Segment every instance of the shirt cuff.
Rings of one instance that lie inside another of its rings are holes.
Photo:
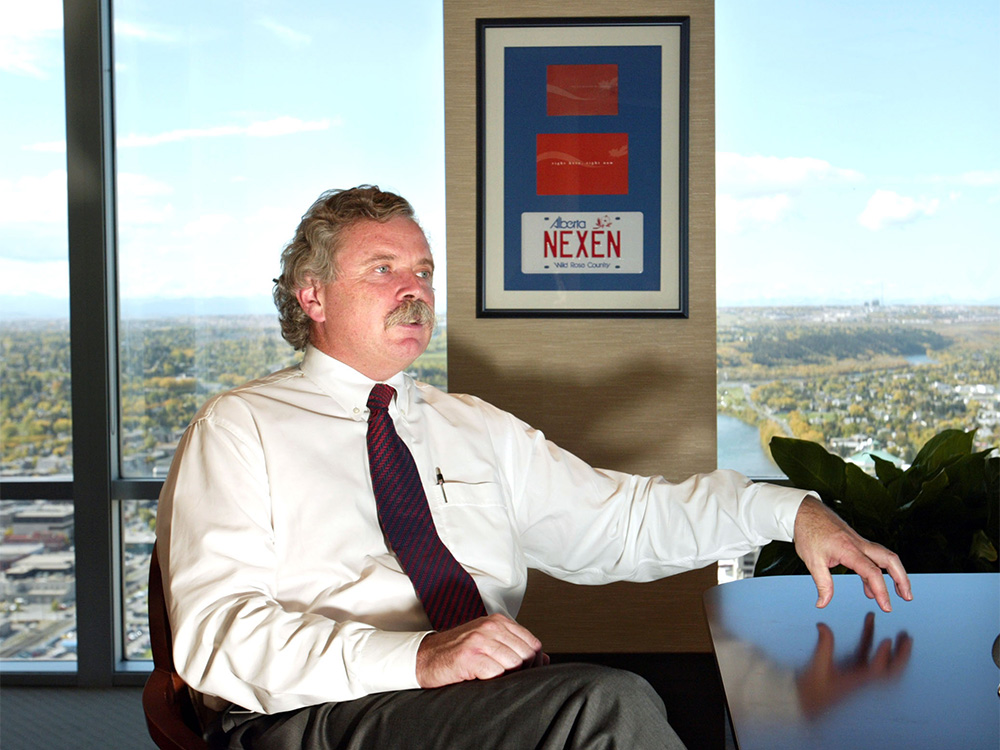
[[[800,505],[807,496],[817,497],[813,492],[766,483],[756,483],[754,487],[756,491],[755,507],[762,509],[760,517],[756,519],[756,529],[764,536],[772,540],[789,542],[793,540],[795,519]]]
[[[422,632],[400,632],[372,629],[360,640],[349,668],[352,681],[356,681],[364,694],[420,688],[416,675],[416,657],[420,643],[432,631]]]

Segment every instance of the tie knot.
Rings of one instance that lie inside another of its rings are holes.
[[[379,409],[387,409],[392,399],[396,392],[394,388],[384,383],[378,383],[373,387],[368,400],[367,405],[370,410]]]

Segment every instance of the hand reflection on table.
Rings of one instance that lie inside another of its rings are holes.
[[[815,719],[856,691],[870,684],[897,680],[906,669],[912,652],[913,640],[905,631],[900,631],[894,641],[890,638],[883,639],[873,653],[875,622],[875,612],[869,612],[865,617],[860,639],[856,648],[850,657],[834,661],[834,636],[832,630],[824,623],[817,624],[818,635],[815,649],[810,662],[795,676],[800,708],[807,718]]]

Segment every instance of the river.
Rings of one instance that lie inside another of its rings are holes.
[[[717,418],[718,440],[718,468],[735,469],[753,478],[764,479],[782,478],[783,474],[765,453],[760,442],[760,435],[757,427],[745,423],[733,417],[719,414]]]

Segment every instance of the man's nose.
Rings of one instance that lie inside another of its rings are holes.
[[[400,299],[423,297],[426,293],[426,282],[415,272],[404,272],[400,274],[400,282],[397,294]]]

